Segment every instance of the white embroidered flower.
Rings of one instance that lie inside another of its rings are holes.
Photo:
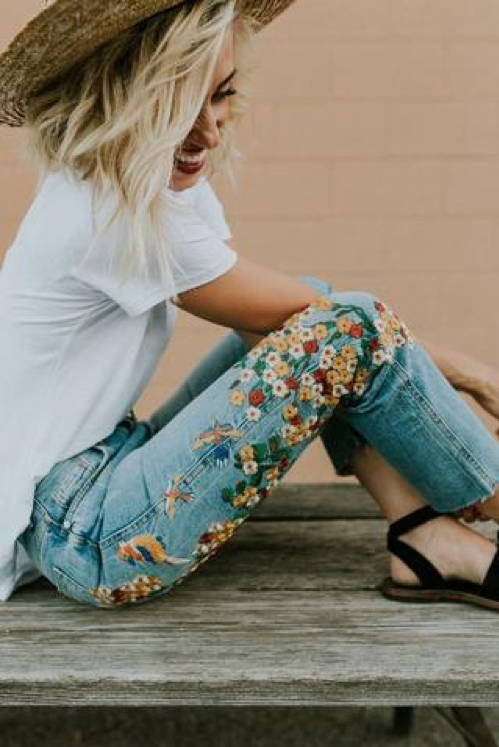
[[[281,431],[283,438],[287,438],[296,432],[296,427],[290,424],[286,424],[286,425],[282,427]]]
[[[240,381],[243,383],[248,383],[251,379],[253,375],[254,372],[250,369],[245,369],[241,371],[240,376]]]
[[[253,406],[249,407],[246,414],[247,414],[248,420],[255,422],[259,420],[261,417],[261,410],[256,407]]]
[[[304,328],[300,333],[300,338],[302,342],[310,341],[315,339],[315,336],[312,330],[308,328]]]
[[[333,345],[329,344],[324,347],[324,348],[322,352],[323,357],[333,358],[333,357],[337,355],[337,351],[335,347]]]
[[[394,342],[397,347],[401,347],[403,346],[405,342],[405,338],[401,334],[397,332],[394,336]]]
[[[332,368],[333,366],[333,360],[332,358],[327,356],[322,356],[319,363],[319,368],[322,370],[328,370]]]
[[[356,369],[357,365],[357,359],[355,358],[348,358],[346,362],[346,370],[350,373],[354,373]]]
[[[333,386],[333,396],[338,397],[340,397],[344,394],[348,394],[349,390],[342,384],[337,384]]]
[[[243,471],[244,471],[246,475],[253,475],[257,473],[258,471],[258,464],[256,461],[252,460],[251,461],[247,461],[243,463]]]
[[[275,351],[273,351],[266,356],[265,360],[268,365],[273,367],[274,366],[279,362],[281,361],[281,357],[279,353]]]
[[[373,358],[375,365],[380,365],[385,361],[386,357],[385,352],[382,350],[376,350],[378,351],[374,351]]]
[[[315,384],[315,380],[313,376],[307,373],[305,373],[301,376],[300,380],[303,386],[312,386]]]
[[[313,403],[315,408],[317,409],[324,405],[325,401],[325,397],[321,395],[319,395],[314,398]]]
[[[289,390],[287,386],[282,380],[277,380],[273,385],[273,392],[276,396],[280,397],[284,397],[288,394]]]
[[[323,392],[323,385],[319,383],[315,383],[312,388],[312,389],[314,396],[320,396]]]
[[[274,382],[277,378],[277,374],[271,369],[265,369],[262,375],[262,378],[266,383],[270,384]]]
[[[260,502],[261,498],[261,496],[257,494],[256,494],[250,498],[247,502],[246,504],[248,508],[252,508]]]
[[[292,345],[289,349],[289,353],[293,358],[298,359],[304,356],[305,355],[305,351],[302,345]]]
[[[378,319],[375,319],[374,324],[376,328],[379,332],[384,332],[386,329],[386,321],[380,318],[376,318]]]

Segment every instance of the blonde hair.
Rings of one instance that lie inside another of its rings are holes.
[[[255,67],[257,22],[236,10],[236,0],[202,0],[183,3],[144,20],[103,46],[31,97],[26,108],[26,152],[39,168],[38,188],[49,172],[66,169],[78,180],[89,180],[92,186],[92,206],[95,213],[95,200],[102,202],[110,195],[117,198],[116,207],[104,231],[116,220],[129,220],[129,243],[122,255],[122,267],[128,274],[146,267],[146,233],[151,229],[163,282],[171,292],[172,287],[169,224],[170,211],[183,211],[187,207],[170,198],[166,191],[172,177],[175,151],[180,148],[194,126],[203,108],[228,26],[233,22],[237,94],[230,99],[231,115],[220,133],[220,146],[207,152],[206,175],[208,179],[218,170],[222,170],[236,190],[235,163],[245,157],[235,144],[236,125],[249,106],[249,78]]]

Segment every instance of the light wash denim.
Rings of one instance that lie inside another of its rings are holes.
[[[298,312],[251,350],[238,334],[231,330],[186,379],[174,395],[147,420],[138,422],[132,410],[109,437],[55,466],[36,486],[31,524],[20,539],[38,569],[67,597],[105,610],[144,602],[169,591],[219,550],[260,501],[268,496],[307,446],[319,435],[338,475],[352,474],[348,458],[359,445],[370,443],[421,492],[427,502],[440,512],[453,512],[491,496],[499,486],[499,444],[452,386],[392,309],[367,292],[337,292],[320,280],[307,276],[301,279],[320,292],[323,298]]]

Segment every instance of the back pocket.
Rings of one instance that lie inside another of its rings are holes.
[[[85,495],[112,457],[112,451],[104,444],[98,444],[81,453],[55,464],[50,471],[36,486],[33,500],[44,509],[56,523],[62,521],[69,509]]]

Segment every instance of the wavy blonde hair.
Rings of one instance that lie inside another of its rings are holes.
[[[78,180],[89,180],[92,186],[92,207],[95,216],[95,201],[102,202],[110,195],[117,198],[116,207],[103,231],[116,220],[129,220],[129,244],[122,254],[121,267],[128,273],[146,268],[146,234],[150,228],[163,281],[171,291],[169,212],[188,208],[169,197],[165,189],[170,184],[174,166],[174,154],[187,138],[203,109],[228,26],[233,23],[237,94],[230,99],[230,117],[221,131],[219,148],[207,151],[206,172],[207,179],[221,169],[236,190],[237,184],[234,169],[237,161],[246,159],[235,143],[236,124],[249,107],[249,78],[255,67],[257,22],[237,11],[236,0],[201,0],[186,2],[144,20],[99,49],[32,96],[26,107],[26,154],[39,168],[38,188],[49,172],[65,168]]]

